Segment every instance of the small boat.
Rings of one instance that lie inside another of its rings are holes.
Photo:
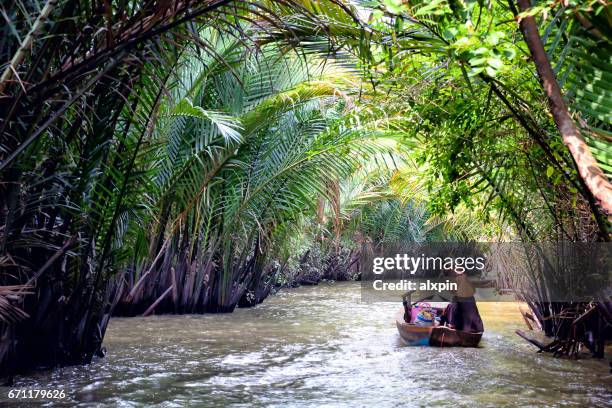
[[[396,323],[401,339],[406,345],[413,346],[457,347],[477,347],[482,337],[483,332],[473,333],[456,330],[445,326],[422,326],[411,323],[404,322],[404,311],[403,308],[396,314]]]

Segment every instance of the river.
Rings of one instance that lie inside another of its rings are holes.
[[[393,318],[401,303],[360,303],[360,283],[346,282],[283,290],[253,309],[238,309],[231,315],[156,316],[145,318],[116,318],[111,321],[105,340],[108,355],[88,366],[66,367],[16,379],[15,388],[66,389],[69,402],[89,405],[132,406],[266,406],[287,407],[318,406],[375,407],[408,406],[484,406],[612,406],[612,379],[606,361],[589,360],[569,361],[535,353],[535,349],[513,333],[516,328],[525,328],[515,303],[479,303],[485,326],[485,333],[479,349],[445,349],[422,347],[405,347],[400,342]]]

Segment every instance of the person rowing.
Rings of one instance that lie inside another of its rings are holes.
[[[474,296],[476,287],[490,287],[492,281],[471,282],[466,273],[458,273],[452,270],[446,270],[444,274],[455,279],[457,285],[451,300],[445,309],[431,308],[436,314],[440,315],[439,324],[458,330],[467,332],[478,333],[484,331],[484,326],[476,304]],[[414,306],[430,299],[435,295],[431,295],[413,304],[410,300],[412,292],[406,292],[402,297],[404,309],[404,321],[408,323],[414,323],[412,310]],[[449,301],[439,294],[438,294],[443,300]]]
[[[459,273],[453,270],[445,270],[446,276],[454,277],[457,284],[457,288],[453,296],[451,301],[442,314],[440,324],[448,326],[457,330],[474,333],[479,333],[484,331],[484,327],[474,296],[476,287],[490,287],[493,281],[484,281],[476,283],[470,281],[466,273]]]

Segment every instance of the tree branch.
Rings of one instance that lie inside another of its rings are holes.
[[[519,25],[534,61],[538,75],[548,99],[551,113],[555,123],[562,137],[563,142],[568,148],[575,161],[580,176],[584,181],[586,185],[607,215],[612,215],[612,186],[598,164],[581,134],[570,115],[557,82],[544,48],[534,16],[527,16],[520,19]],[[521,12],[527,11],[530,7],[529,0],[517,0]]]

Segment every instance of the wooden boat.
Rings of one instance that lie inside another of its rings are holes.
[[[482,337],[483,332],[475,333],[471,333],[457,330],[444,326],[421,326],[414,324],[405,322],[403,318],[404,312],[403,308],[396,314],[396,323],[401,339],[406,345],[413,346],[457,347],[477,347]]]

